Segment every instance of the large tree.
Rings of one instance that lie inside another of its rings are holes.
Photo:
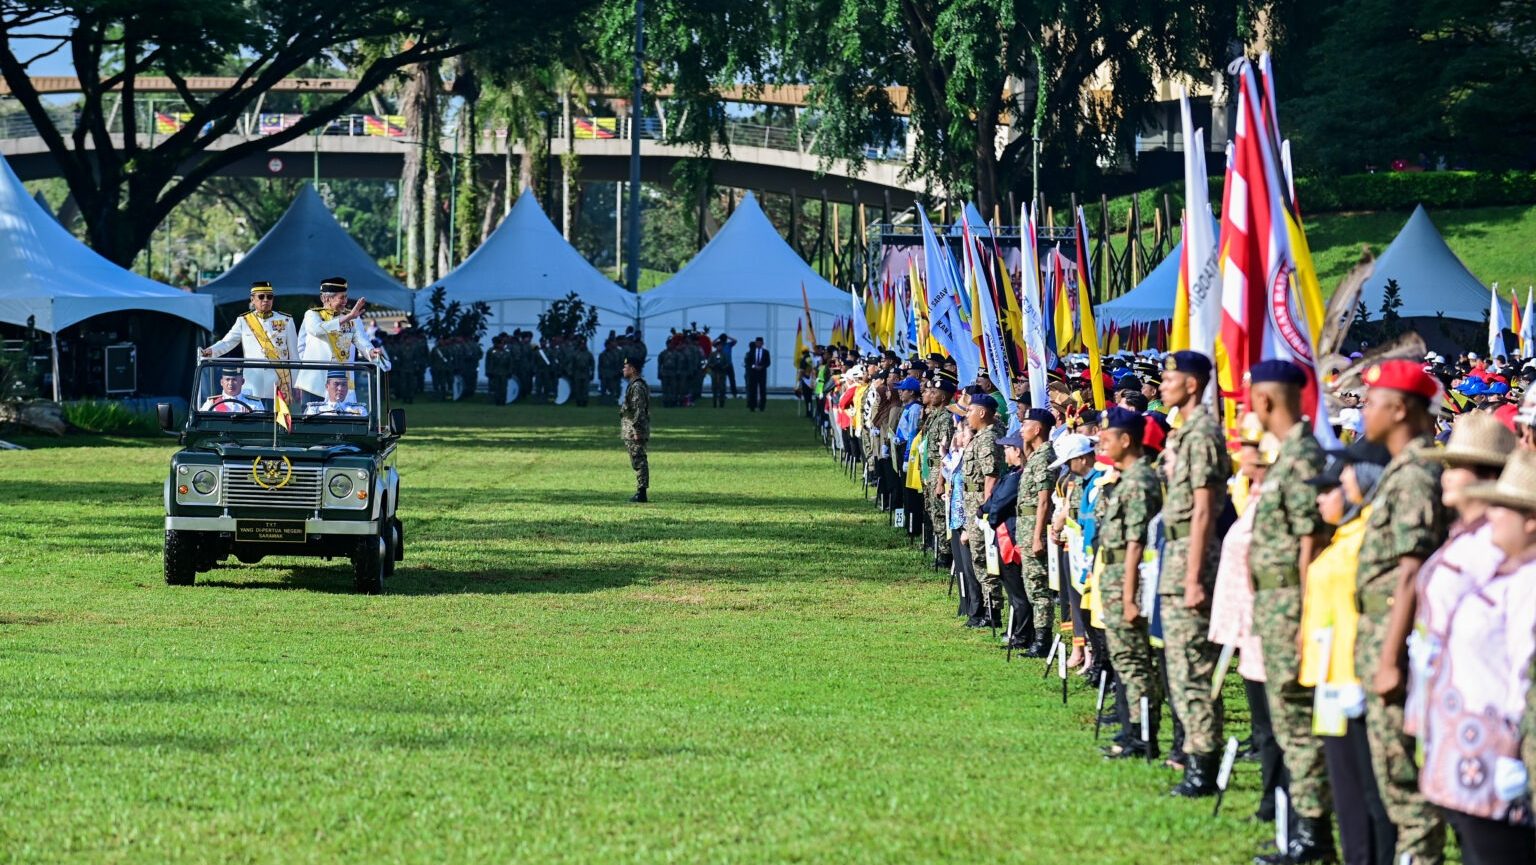
[[[577,24],[596,0],[248,0],[224,3],[205,0],[3,0],[0,4],[0,72],[53,155],[84,219],[88,243],[108,258],[128,266],[167,214],[213,175],[237,161],[318,130],[405,67],[439,61],[472,49],[491,52],[507,65],[532,64],[571,49]],[[280,82],[316,62],[356,81],[352,88],[316,99],[301,121],[279,132],[219,141]],[[60,125],[28,75],[36,60],[62,52],[72,59],[82,87],[72,124]],[[145,76],[168,77],[188,116],[175,132],[151,138],[132,106]],[[218,69],[232,69],[234,83],[224,91],[198,92],[188,79]]]
[[[974,198],[985,213],[1009,191],[1029,189],[1033,126],[1038,115],[1042,129],[1042,186],[1060,191],[1082,188],[1097,174],[1099,161],[1123,156],[1154,98],[1158,79],[1210,80],[1237,26],[1238,3],[1195,0],[1167,4],[1137,0],[779,0],[783,74],[810,83],[821,125],[817,145],[828,156],[859,159],[870,144],[900,142],[905,130],[899,109],[909,110],[916,144],[908,154],[914,174],[953,194]],[[998,145],[999,126],[1010,124],[1015,137]],[[906,105],[898,105],[889,85],[905,88]]]

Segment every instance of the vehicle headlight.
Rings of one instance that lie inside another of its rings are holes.
[[[350,495],[354,486],[352,480],[345,474],[338,473],[333,475],[328,484],[328,488],[331,495],[336,498],[344,498]]]
[[[209,495],[216,489],[217,481],[215,474],[207,470],[200,470],[193,476],[192,485],[198,494],[203,495]]]

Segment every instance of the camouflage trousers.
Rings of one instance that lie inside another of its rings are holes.
[[[924,504],[936,538],[947,538],[948,532],[948,525],[945,500],[943,496],[933,493],[931,487],[925,486],[923,494],[924,498]]]
[[[1100,598],[1111,665],[1121,685],[1122,693],[1128,707],[1133,734],[1140,737],[1141,699],[1145,696],[1149,709],[1148,727],[1156,735],[1161,703],[1160,680],[1148,633],[1148,611],[1134,624],[1125,624],[1124,585],[1125,562],[1106,563],[1100,582]]]
[[[647,441],[627,438],[623,440],[630,459],[630,464],[636,475],[636,484],[638,488],[647,488],[649,484],[649,470],[647,448]]]
[[[1439,810],[1424,799],[1419,790],[1414,738],[1404,734],[1404,710],[1402,705],[1389,703],[1367,692],[1365,717],[1373,771],[1389,818],[1397,830],[1397,845],[1392,861],[1399,862],[1407,854],[1415,865],[1440,865],[1444,860],[1445,824]],[[1378,618],[1363,612],[1359,618],[1355,652],[1356,672],[1368,690],[1379,664],[1386,628],[1385,613]]]
[[[1159,591],[1170,702],[1185,732],[1184,750],[1189,754],[1210,755],[1219,751],[1222,744],[1221,712],[1220,699],[1211,699],[1211,688],[1221,648],[1209,639],[1210,620],[1208,612],[1188,609],[1184,604],[1183,580],[1188,567],[1189,541],[1185,539],[1165,542]],[[1214,579],[1219,552],[1212,543],[1207,550],[1202,575]],[[1214,588],[1207,583],[1207,604]]]
[[[979,499],[973,502],[972,497],[967,495],[964,509],[968,521],[964,528],[968,539],[967,543],[971,554],[976,578],[981,587],[983,604],[990,600],[991,609],[995,611],[1000,610],[1002,605],[1001,581],[999,575],[988,573],[986,553],[986,541],[984,531],[980,528],[974,515],[980,507]]]
[[[1014,539],[1022,554],[1022,579],[1031,610],[1032,622],[1037,635],[1047,634],[1052,623],[1054,607],[1050,590],[1047,560],[1044,553],[1037,557],[1032,554],[1034,519],[1021,515],[1018,524],[1021,537]]]
[[[1310,818],[1323,817],[1331,808],[1331,792],[1328,781],[1322,740],[1312,733],[1313,689],[1298,684],[1300,659],[1297,642],[1302,610],[1300,586],[1257,590],[1254,601],[1254,630],[1261,640],[1266,679],[1265,688],[1275,738],[1283,752],[1282,760],[1290,776],[1289,796],[1297,814]]]

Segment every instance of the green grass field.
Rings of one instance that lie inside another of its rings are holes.
[[[1068,707],[1036,661],[1006,663],[987,635],[961,629],[945,585],[825,455],[787,401],[750,416],[737,401],[728,409],[661,410],[654,430],[652,505],[626,504],[633,485],[612,406],[581,409],[415,405],[400,461],[409,556],[384,597],[354,596],[346,563],[292,560],[220,567],[187,589],[161,581],[161,476],[173,446],[166,440],[71,439],[27,452],[0,452],[0,859],[15,862],[983,862],[1245,862],[1270,827],[1246,821],[1256,805],[1257,765],[1241,763],[1221,818],[1211,819],[1211,804],[1169,800],[1173,772],[1157,766],[1105,764],[1092,741],[1092,692],[1074,679]],[[1239,697],[1228,716],[1247,717]]]
[[[1485,286],[1498,281],[1506,301],[1510,288],[1518,289],[1523,304],[1527,286],[1536,285],[1536,261],[1529,252],[1536,247],[1536,207],[1489,207],[1457,210],[1435,210],[1428,213],[1450,248]],[[1406,222],[1411,212],[1374,212],[1318,215],[1306,219],[1309,240],[1325,293],[1329,294],[1358,259],[1361,244],[1366,242],[1379,257]]]

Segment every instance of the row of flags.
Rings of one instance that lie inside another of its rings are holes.
[[[1516,338],[1516,352],[1523,357],[1531,357],[1536,349],[1536,321],[1533,317],[1533,301],[1536,297],[1536,289],[1529,288],[1523,311],[1516,291],[1511,290],[1510,312],[1511,318],[1508,329]],[[1498,284],[1494,283],[1490,301],[1489,322],[1488,355],[1489,359],[1509,354],[1503,334],[1504,330],[1498,292]]]
[[[1023,242],[1017,263],[1007,264],[990,226],[973,224],[962,214],[957,243],[942,242],[920,207],[922,254],[911,257],[906,274],[884,274],[862,294],[853,292],[851,314],[839,320],[833,332],[838,344],[868,352],[883,347],[902,353],[940,353],[954,359],[963,384],[985,366],[1000,385],[1017,370],[1029,373],[1031,407],[1047,407],[1046,374],[1068,354],[1086,354],[1094,405],[1105,407],[1103,352],[1192,349],[1213,358],[1219,371],[1213,384],[1233,408],[1243,397],[1246,373],[1261,360],[1292,360],[1309,373],[1304,398],[1318,437],[1326,445],[1337,444],[1329,425],[1316,359],[1325,310],[1295,191],[1288,144],[1281,133],[1268,55],[1255,63],[1244,58],[1233,65],[1238,80],[1236,128],[1230,145],[1218,235],[1209,201],[1204,130],[1194,128],[1188,95],[1181,97],[1186,190],[1175,306],[1167,323],[1108,325],[1102,335],[1094,320],[1087,223],[1081,207],[1074,215],[1072,242],[1040,251],[1035,242],[1038,224],[1033,204],[1019,214]],[[1514,329],[1525,346],[1534,325],[1530,295]],[[1236,410],[1228,410],[1229,424],[1235,428]],[[1499,324],[1496,300],[1491,328]]]

